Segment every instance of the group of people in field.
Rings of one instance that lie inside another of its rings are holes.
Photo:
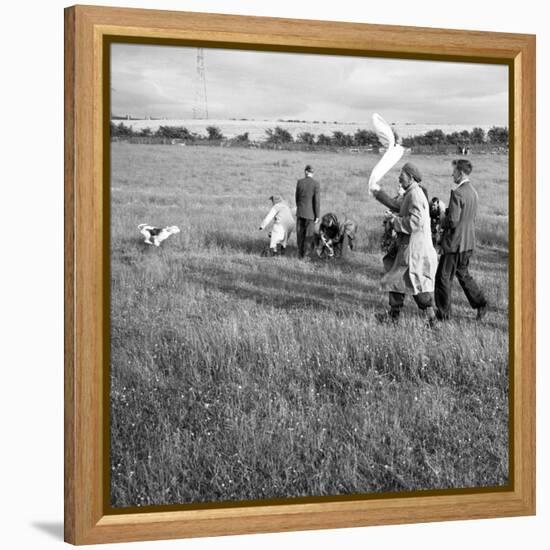
[[[269,256],[285,255],[289,238],[295,228],[297,233],[298,256],[302,259],[308,259],[315,255],[322,257],[345,257],[349,251],[353,249],[357,227],[354,221],[346,218],[338,218],[335,213],[330,212],[320,217],[320,205],[321,195],[319,183],[313,177],[314,173],[312,166],[306,165],[303,178],[297,181],[295,196],[296,208],[292,211],[287,201],[280,196],[275,195],[268,198],[273,206],[262,222],[259,229],[263,230],[273,221],[268,252]]]
[[[469,178],[473,166],[468,159],[452,160],[452,178],[455,186],[451,192],[448,207],[436,196],[430,201],[419,169],[411,162],[404,163],[399,174],[399,192],[393,197],[380,188],[373,191],[374,198],[387,208],[384,223],[387,238],[384,247],[382,287],[389,294],[389,310],[375,315],[380,322],[396,322],[399,318],[407,295],[411,295],[431,326],[439,320],[448,320],[451,314],[451,293],[453,280],[456,276],[472,308],[476,310],[478,320],[484,319],[487,309],[487,301],[483,292],[469,271],[469,263],[475,248],[475,224],[478,206],[478,195]],[[319,184],[315,179],[312,167],[308,165],[303,178],[296,184],[296,221],[288,203],[279,196],[271,196],[272,208],[260,225],[262,231],[272,220],[269,255],[284,255],[292,232],[296,228],[299,258],[310,258],[313,254],[344,255],[353,247],[357,225],[351,220],[340,220],[331,212],[320,218],[321,193]]]

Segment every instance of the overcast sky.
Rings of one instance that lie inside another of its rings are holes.
[[[213,49],[204,49],[204,59],[209,119],[233,118],[321,120],[347,122],[369,121],[373,112],[379,112],[389,122],[507,125],[508,109],[508,70],[506,66],[425,61],[403,60]],[[112,110],[114,114],[142,117],[191,118],[195,100],[197,49],[169,46],[112,44]]]

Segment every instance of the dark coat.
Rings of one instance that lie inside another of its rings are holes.
[[[312,220],[318,219],[320,216],[320,187],[318,182],[314,179],[310,177],[305,177],[297,181],[295,198],[297,209],[296,217]]]
[[[451,192],[449,204],[443,223],[443,233],[440,246],[444,253],[455,253],[475,250],[475,222],[477,213],[478,197],[477,192],[469,181],[466,181]]]

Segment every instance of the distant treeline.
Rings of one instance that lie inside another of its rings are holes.
[[[130,126],[126,126],[122,121],[118,124],[111,122],[110,127],[111,137],[127,137],[131,138],[136,137],[151,137],[182,140],[186,141],[213,140],[217,141],[225,139],[218,127],[212,126],[207,127],[207,136],[203,136],[194,132],[190,132],[187,128],[180,126],[161,126],[154,132],[148,127],[139,130],[135,130]]]
[[[358,129],[352,135],[339,131],[333,131],[331,135],[302,132],[295,137],[286,129],[276,126],[265,131],[266,135],[265,140],[255,143],[280,146],[295,144],[310,147],[320,146],[327,147],[351,148],[356,147],[371,149],[379,149],[383,147],[376,133],[370,130]],[[508,147],[508,128],[495,126],[486,132],[481,128],[475,128],[471,131],[465,130],[448,134],[439,129],[431,130],[421,135],[411,136],[403,138],[401,142],[404,147],[413,149],[418,146],[424,149],[432,147],[439,149],[450,146],[459,147],[466,147],[487,145],[501,147]],[[226,138],[217,126],[207,126],[205,135],[195,133],[182,126],[161,126],[154,132],[149,128],[135,130],[130,126],[126,126],[122,121],[118,124],[111,122],[111,137],[120,138],[151,138],[155,138],[160,141],[174,140],[192,143],[197,142],[220,142],[225,141],[234,144],[243,144],[252,143],[247,132],[231,138]],[[398,134],[394,131],[395,137],[399,139]]]
[[[486,143],[496,146],[508,146],[509,135],[508,128],[494,126],[486,132],[480,127],[473,128],[473,131],[464,130],[460,132],[454,132],[446,135],[442,130],[438,129],[431,130],[422,135],[412,136],[403,138],[402,143],[404,147],[423,146],[451,145],[460,146],[480,145]]]

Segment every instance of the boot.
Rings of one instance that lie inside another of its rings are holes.
[[[388,311],[384,311],[375,313],[375,318],[379,323],[384,324],[391,323],[395,324],[398,322],[400,314],[400,310],[396,309],[391,309]]]
[[[487,312],[488,305],[486,303],[478,308],[477,307],[477,312],[476,319],[479,321],[483,320]]]
[[[436,315],[434,307],[430,306],[425,309],[426,324],[427,323],[428,328],[432,328],[435,326],[437,318]]]

